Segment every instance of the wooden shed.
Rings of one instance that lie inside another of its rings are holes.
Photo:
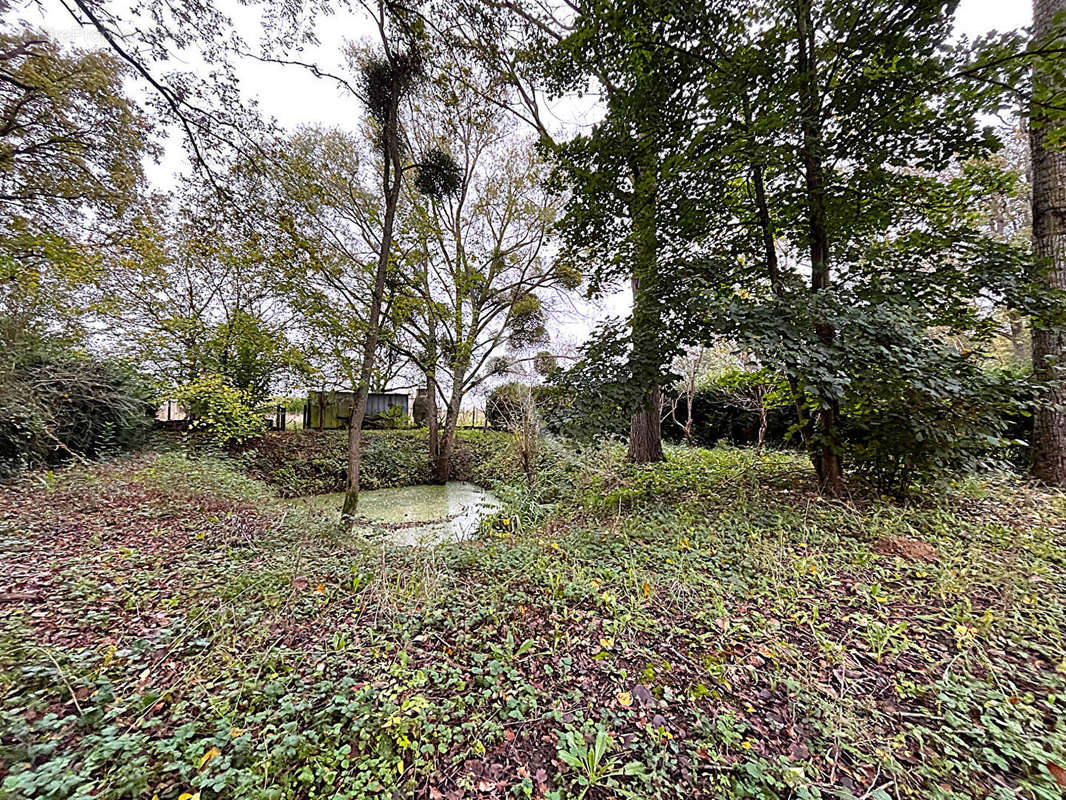
[[[347,428],[355,405],[355,392],[347,391],[310,391],[304,411],[304,428],[330,429]],[[407,393],[369,393],[363,427],[371,426],[374,420],[397,406],[405,417],[409,415],[408,398]]]

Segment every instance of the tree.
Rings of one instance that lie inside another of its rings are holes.
[[[128,214],[143,188],[142,157],[151,151],[148,123],[122,90],[123,73],[114,57],[102,52],[65,52],[41,31],[21,28],[0,32],[0,283],[4,308],[5,347],[11,355],[17,341],[37,333],[67,333],[79,340],[84,332],[77,329],[86,307],[85,287],[103,271],[102,254],[127,227]]]
[[[1033,175],[1032,214],[1034,253],[1046,271],[1045,286],[1049,295],[1066,291],[1066,153],[1061,132],[1057,131],[1052,110],[1066,95],[1060,56],[1037,59],[1033,74],[1033,102],[1030,111],[1030,129]],[[1053,318],[1033,320],[1033,364],[1035,377],[1046,386],[1034,410],[1032,450],[1032,474],[1051,485],[1066,486],[1066,334],[1062,320]],[[1033,45],[1048,48],[1066,40],[1066,0],[1033,0]]]
[[[240,214],[208,184],[193,180],[169,198],[159,198],[143,208],[131,233],[122,238],[106,262],[106,272],[99,282],[99,311],[108,326],[94,337],[111,351],[123,353],[154,379],[159,391],[198,380],[203,375],[219,375],[230,386],[243,392],[253,404],[266,398],[278,383],[307,373],[307,365],[289,337],[294,314],[280,283],[294,253],[287,240],[277,235],[261,199],[265,191],[259,178],[234,170],[229,174],[230,191],[243,197]]]
[[[669,111],[682,105],[665,101],[675,94],[674,73],[678,59],[688,59],[683,50],[648,47],[670,15],[644,3],[574,2],[555,8],[537,2],[456,3],[461,23],[455,27],[463,46],[475,53],[487,67],[515,87],[516,103],[504,104],[533,126],[554,154],[558,179],[571,193],[562,225],[573,260],[591,266],[590,291],[594,294],[628,279],[634,302],[629,327],[628,378],[613,388],[614,397],[630,414],[628,458],[636,462],[661,461],[661,391],[676,344],[666,334],[663,272],[670,258],[668,237],[676,217],[675,197],[662,195],[663,167],[676,149]],[[553,138],[540,103],[544,94],[557,98],[567,91],[583,92],[592,84],[604,95],[608,113],[592,132],[561,143]],[[714,18],[712,3],[697,10],[704,25]]]
[[[532,141],[518,134],[513,125],[474,95],[447,88],[428,91],[414,109],[419,121],[408,125],[422,149],[429,150],[437,143],[449,142],[461,177],[455,193],[437,197],[426,195],[411,204],[404,237],[410,237],[408,270],[413,302],[405,326],[408,339],[417,347],[408,350],[422,366],[433,391],[439,394],[446,414],[434,456],[436,480],[446,481],[463,398],[522,356],[523,350],[547,340],[543,294],[559,286],[576,287],[581,276],[564,261],[553,260],[546,254],[559,204],[543,187],[544,165]]]
[[[695,245],[708,298],[709,337],[727,335],[789,381],[797,411],[797,430],[811,454],[822,493],[836,497],[844,493],[842,404],[851,394],[897,396],[901,383],[926,393],[966,392],[966,383],[930,380],[927,372],[946,359],[946,331],[965,333],[974,342],[984,342],[994,325],[981,308],[1010,301],[1025,304],[1024,253],[982,230],[970,211],[986,194],[987,182],[971,172],[946,181],[941,174],[949,165],[988,156],[1000,143],[979,117],[1002,103],[1001,77],[984,51],[951,45],[953,2],[927,2],[905,5],[859,0],[770,0],[756,6],[735,4],[724,32],[677,25],[657,46],[689,49],[704,65],[700,71],[675,73],[675,82],[700,87],[697,101],[679,89],[681,101],[697,104],[702,127],[687,161],[676,166],[684,182],[715,172],[728,178],[724,205],[699,208],[691,221],[703,230]]]
[[[676,394],[670,405],[670,416],[682,429],[686,443],[692,444],[693,410],[693,402],[699,387],[700,380],[706,373],[714,361],[715,353],[700,343],[688,349],[674,360],[673,371],[679,375],[674,387]],[[680,402],[685,402],[686,412],[684,421],[678,420],[677,409]]]
[[[351,49],[348,61],[358,77],[354,84],[334,76],[345,89],[360,100],[368,112],[367,129],[372,155],[363,159],[358,140],[342,132],[305,132],[294,139],[291,153],[276,157],[283,209],[279,215],[283,227],[302,251],[307,274],[295,276],[305,320],[321,314],[335,349],[355,387],[355,403],[349,425],[347,488],[341,519],[351,521],[357,509],[362,428],[368,396],[389,326],[388,312],[399,281],[394,230],[408,173],[415,172],[414,184],[418,191],[443,196],[458,189],[457,169],[444,151],[413,154],[402,114],[404,104],[425,75],[418,38],[403,9],[381,1],[373,8],[380,50]]]

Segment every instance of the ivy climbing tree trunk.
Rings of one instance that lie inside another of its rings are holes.
[[[1050,135],[1053,127],[1052,116],[1040,102],[1040,98],[1066,90],[1066,86],[1058,85],[1061,72],[1038,63],[1033,72],[1033,102],[1030,115],[1030,135],[1033,177],[1032,210],[1034,255],[1044,263],[1047,269],[1045,280],[1048,291],[1066,291],[1066,149],[1061,140],[1055,142]],[[1051,485],[1066,486],[1066,332],[1061,318],[1051,314],[1049,319],[1034,319],[1032,326],[1032,357],[1035,378],[1047,386],[1038,400],[1034,413],[1031,469],[1034,477]],[[1062,25],[1066,15],[1066,0],[1033,0],[1033,42],[1042,44],[1063,36]]]
[[[633,232],[633,268],[632,285],[633,299],[632,334],[633,348],[631,360],[633,378],[644,389],[641,401],[631,418],[628,451],[629,460],[636,463],[649,463],[663,460],[661,433],[662,392],[658,381],[661,370],[660,334],[662,326],[657,287],[658,254],[656,220],[657,190],[657,167],[654,156],[644,152],[637,155],[632,166],[633,188],[630,209]],[[650,136],[639,150],[647,150],[654,146]]]

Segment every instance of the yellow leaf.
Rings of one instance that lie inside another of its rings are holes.
[[[633,696],[628,692],[618,692],[617,699],[620,705],[627,707],[631,706],[633,702]]]
[[[315,588],[315,592],[321,594],[325,593],[325,589],[324,584],[318,584]]]
[[[214,758],[221,754],[221,752],[218,747],[213,746],[207,750],[201,758],[198,765],[198,769],[203,769],[206,764]]]
[[[400,759],[397,763],[397,770],[399,774],[402,774],[404,770],[404,763],[402,759]]]
[[[240,736],[243,732],[243,730],[237,727],[232,727],[230,732],[231,738],[235,738]]]
[[[200,800],[200,793],[198,792],[194,794],[187,793],[183,793],[179,795],[178,800]]]
[[[643,585],[643,593],[646,598],[650,596],[651,588],[649,584],[645,582]]]
[[[608,638],[602,637],[599,639],[599,643],[603,649],[609,649],[613,646],[614,642],[613,638]]]

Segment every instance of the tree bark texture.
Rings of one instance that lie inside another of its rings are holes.
[[[634,243],[634,262],[632,282],[633,302],[632,330],[633,350],[631,358],[633,377],[644,389],[640,404],[631,416],[628,455],[629,460],[636,463],[663,461],[661,434],[662,395],[658,379],[661,366],[660,340],[661,314],[657,299],[657,273],[658,263],[656,219],[657,183],[655,158],[641,155],[633,166],[633,192],[631,207]]]
[[[1032,210],[1034,255],[1046,267],[1045,287],[1052,291],[1066,291],[1066,147],[1051,142],[1049,134],[1055,123],[1045,109],[1034,103],[1030,116],[1030,136],[1033,176]],[[1046,483],[1061,487],[1066,486],[1066,332],[1061,318],[1034,319],[1032,326],[1032,352],[1034,375],[1038,381],[1047,386],[1039,398],[1034,412],[1031,468],[1033,476]],[[1054,24],[1058,15],[1066,13],[1066,0],[1033,0],[1034,42],[1041,43],[1055,38]],[[1042,86],[1062,91],[1065,87],[1046,85],[1056,79],[1038,64],[1034,70],[1034,95]]]
[[[352,526],[358,505],[362,433],[370,384],[373,376],[373,369],[381,334],[381,312],[384,299],[394,224],[401,184],[401,162],[400,145],[397,127],[397,109],[393,108],[382,132],[382,185],[385,204],[382,233],[367,323],[367,331],[363,346],[362,360],[354,407],[349,423],[348,469],[346,491],[341,517],[343,526]]]
[[[439,438],[439,423],[437,405],[437,386],[435,370],[427,374],[427,409],[428,447],[429,463],[434,466],[438,463],[440,443]]]
[[[806,189],[812,293],[829,289],[831,278],[823,157],[823,139],[816,42],[813,23],[811,0],[796,0],[798,70],[799,74],[800,118],[803,137],[801,151]],[[843,469],[838,438],[839,402],[834,397],[819,397],[812,458],[817,474],[819,490],[825,497],[840,497],[844,495]],[[829,323],[818,323],[815,332],[821,345],[830,345],[837,334]]]

